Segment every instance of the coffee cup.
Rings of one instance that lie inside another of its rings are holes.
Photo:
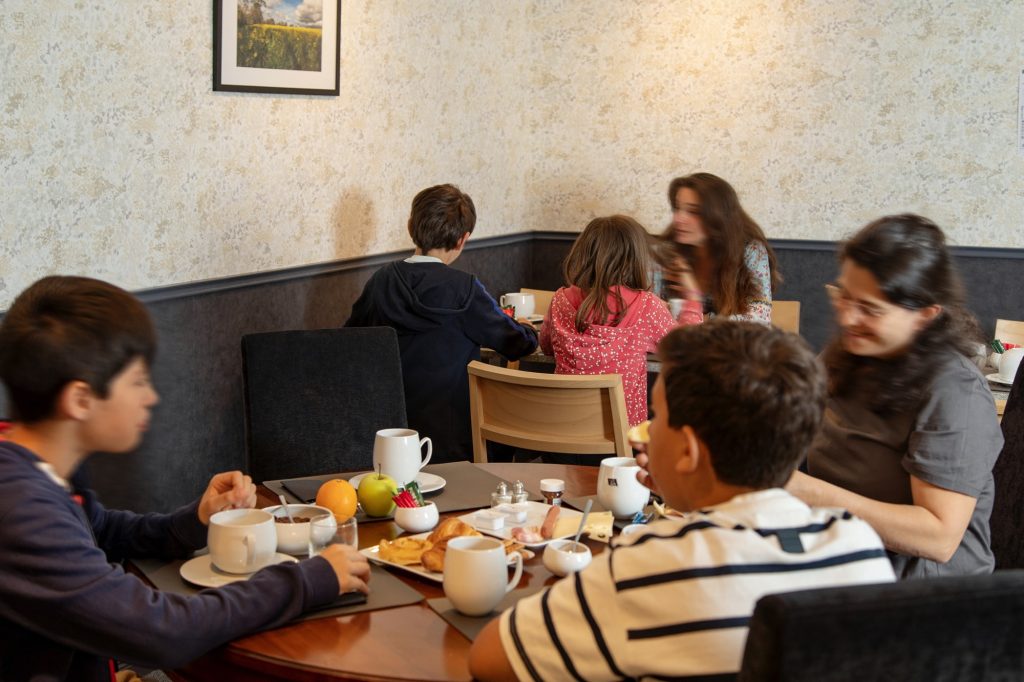
[[[668,302],[670,313],[674,319],[678,319],[683,310],[684,304],[684,299],[680,298],[669,298]]]
[[[597,492],[598,502],[618,518],[627,518],[633,516],[647,505],[650,495],[650,490],[639,482],[636,473],[641,469],[633,457],[615,457],[602,460],[599,467]]]
[[[533,294],[521,293],[510,293],[500,296],[500,304],[502,307],[515,306],[515,318],[528,318],[534,314],[535,310],[535,300]]]
[[[477,536],[473,537],[457,537],[448,541],[445,552],[443,583],[444,592],[457,611],[470,616],[481,616],[491,613],[508,593],[519,583],[523,571],[522,555],[517,552],[512,555],[515,562],[515,571],[511,580],[507,579],[508,561],[503,542],[494,538]]]
[[[416,431],[409,429],[383,429],[376,432],[373,453],[373,464],[375,469],[392,478],[400,486],[404,486],[415,479],[419,471],[430,461],[432,454],[432,442],[427,436],[421,439]],[[426,456],[422,457],[422,447],[425,443],[427,447]]]
[[[999,361],[999,375],[1000,381],[1008,384],[1012,384],[1023,359],[1024,359],[1024,348],[1013,348],[1007,350],[1001,354]]]
[[[277,534],[273,517],[268,511],[257,509],[233,509],[219,512],[211,516],[208,531],[208,548],[213,565],[224,572],[236,574],[247,574],[257,571],[273,562],[277,543]]]

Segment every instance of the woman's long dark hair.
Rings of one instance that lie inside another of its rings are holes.
[[[668,188],[669,203],[674,210],[679,189],[690,188],[701,198],[700,215],[707,237],[707,251],[714,264],[712,280],[707,293],[711,295],[717,314],[726,316],[747,313],[748,301],[762,297],[762,293],[744,262],[745,249],[750,242],[759,242],[767,251],[771,276],[770,288],[773,293],[781,282],[774,253],[759,225],[748,215],[741,205],[737,193],[729,183],[716,175],[701,172],[673,179]],[[695,246],[674,243],[671,223],[661,237],[685,257],[691,266],[695,266]]]
[[[847,260],[872,273],[888,302],[913,310],[939,304],[941,311],[927,326],[920,330],[907,352],[895,358],[873,358],[853,355],[844,350],[837,334],[825,349],[824,360],[828,371],[830,395],[845,396],[855,393],[869,398],[873,411],[880,414],[892,413],[917,404],[930,385],[936,359],[942,352],[952,350],[972,358],[981,335],[977,322],[965,308],[963,287],[946,245],[945,235],[936,224],[925,218],[910,213],[883,217],[867,225],[842,245],[839,255],[840,264]]]

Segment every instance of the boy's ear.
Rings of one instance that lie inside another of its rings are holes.
[[[86,419],[89,415],[97,398],[95,394],[85,381],[76,380],[67,383],[60,392],[55,406],[57,415],[80,421]]]
[[[461,237],[458,242],[455,249],[461,251],[470,237],[471,233],[466,231]]]
[[[690,474],[697,470],[700,464],[701,454],[700,439],[692,428],[685,424],[680,430],[680,440],[681,450],[675,462],[675,472],[682,474]]]

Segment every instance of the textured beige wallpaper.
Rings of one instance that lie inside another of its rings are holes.
[[[268,270],[403,248],[409,200],[420,187],[454,181],[474,197],[479,211],[478,237],[534,229],[579,230],[593,214],[629,211],[655,230],[669,217],[664,192],[670,177],[699,169],[719,173],[734,183],[751,213],[773,238],[834,239],[879,213],[911,209],[931,215],[963,245],[1024,247],[1024,158],[1016,150],[1017,75],[1024,64],[1024,3],[1017,0],[909,2],[703,0],[676,2],[460,0],[343,2],[340,98],[212,93],[210,0],[140,3],[3,0],[0,9],[0,310],[33,279],[51,272],[92,274],[134,289]]]

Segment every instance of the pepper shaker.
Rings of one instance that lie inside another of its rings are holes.
[[[491,498],[491,506],[494,507],[504,504],[511,503],[512,499],[508,486],[503,480],[498,485],[495,492],[492,493]]]
[[[529,496],[522,481],[517,479],[513,484],[511,496],[511,502],[514,504],[522,503],[528,501]]]

